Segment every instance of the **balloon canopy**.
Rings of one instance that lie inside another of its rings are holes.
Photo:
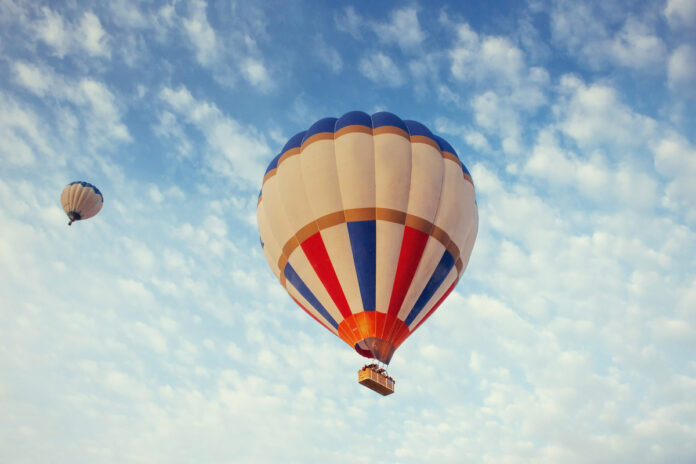
[[[324,118],[292,137],[267,167],[258,201],[257,218],[263,251],[270,267],[288,293],[303,310],[362,355],[388,364],[396,348],[431,315],[454,288],[468,262],[477,233],[478,214],[472,177],[450,144],[416,121],[402,120],[394,114],[382,112],[371,115],[355,111],[338,118]]]
[[[98,188],[89,183],[81,181],[76,181],[67,185],[64,189],[61,196],[61,203],[65,212],[70,219],[69,226],[75,221],[87,219],[96,215],[101,209],[103,205],[103,197]]]

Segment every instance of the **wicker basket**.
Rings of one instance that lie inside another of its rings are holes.
[[[358,371],[358,379],[359,383],[379,393],[384,396],[394,393],[394,380],[368,367],[366,367]]]

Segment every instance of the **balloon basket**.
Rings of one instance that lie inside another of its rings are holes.
[[[395,381],[389,376],[387,374],[385,370],[378,368],[375,364],[362,367],[358,372],[358,382],[362,385],[384,396],[394,393],[394,389]]]

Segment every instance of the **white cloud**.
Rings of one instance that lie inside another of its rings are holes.
[[[664,202],[667,207],[672,209],[683,210],[691,221],[696,220],[696,181],[696,148],[685,139],[675,134],[671,134],[659,141],[653,149],[654,155],[655,169],[667,179]]]
[[[404,84],[404,79],[398,67],[391,58],[380,52],[375,52],[363,57],[360,61],[359,70],[363,75],[374,82],[379,85],[390,87],[398,87]]]
[[[561,99],[556,107],[561,119],[559,126],[562,132],[571,137],[583,148],[611,147],[625,152],[617,155],[628,155],[627,151],[643,146],[654,137],[657,127],[655,120],[635,112],[621,101],[614,88],[598,84],[587,85],[576,77],[566,75],[561,80],[560,90],[567,95],[567,100]]]
[[[631,68],[638,69],[645,69],[658,68],[664,62],[666,55],[666,48],[662,40],[657,36],[644,24],[640,23],[632,18],[628,18],[624,26],[609,43],[606,50],[618,64]]]
[[[155,203],[161,203],[164,199],[164,197],[161,192],[157,186],[158,185],[152,184],[148,190],[148,194],[151,200]]]
[[[15,62],[13,68],[15,75],[15,77],[19,84],[23,86],[38,96],[44,96],[51,84],[51,78],[48,76],[46,71],[36,66],[23,62]]]
[[[43,129],[44,121],[28,107],[5,95],[0,92],[0,106],[4,109],[0,114],[0,138],[4,141],[0,146],[0,158],[8,165],[28,166],[33,164],[40,158],[44,156],[52,157],[56,154],[53,147],[54,141]]]
[[[666,46],[657,33],[651,20],[626,14],[618,5],[604,2],[585,3],[571,2],[555,2],[551,17],[552,36],[555,42],[562,46],[575,57],[588,64],[595,69],[602,69],[612,66],[621,66],[653,73],[666,58]]]
[[[251,58],[247,58],[242,64],[242,73],[244,77],[249,83],[263,91],[269,90],[273,87],[274,83],[270,77],[266,68],[263,62],[257,59]]]
[[[671,27],[675,29],[682,28],[692,28],[696,27],[696,0],[667,0],[664,11],[664,13]]]
[[[466,90],[468,94],[473,94],[468,103],[473,110],[476,122],[483,131],[499,138],[502,151],[508,154],[521,154],[524,149],[520,120],[531,115],[547,101],[546,93],[550,77],[545,69],[527,65],[525,53],[508,38],[501,36],[479,36],[466,22],[456,25],[457,38],[455,44],[448,52],[451,61],[450,68],[452,75]]]
[[[73,78],[55,73],[51,68],[36,65],[21,61],[15,61],[12,66],[17,82],[31,92],[39,96],[50,96],[60,101],[67,102],[84,112],[82,122],[87,129],[91,139],[96,145],[101,145],[115,141],[128,142],[131,138],[128,130],[121,120],[121,111],[117,103],[117,99],[104,83],[95,80],[91,78]]]
[[[79,30],[78,28],[80,42],[86,51],[93,56],[110,56],[110,51],[106,43],[106,34],[97,16],[90,12],[85,12],[80,21]]]
[[[472,82],[505,96],[508,102],[521,109],[534,109],[546,102],[544,91],[549,81],[548,73],[541,68],[528,66],[523,52],[506,37],[496,36],[486,36],[480,37],[468,24],[464,23],[457,26],[457,41],[449,53],[451,60],[451,73],[455,79],[465,82]]]
[[[553,185],[574,188],[586,197],[606,206],[614,204],[639,209],[651,209],[658,205],[658,184],[651,174],[638,171],[629,165],[621,165],[615,168],[610,167],[610,162],[599,153],[592,153],[586,160],[573,153],[563,150],[559,145],[557,138],[553,132],[547,130],[540,133],[532,152],[524,167],[526,173],[545,180]]]
[[[461,126],[446,118],[441,117],[436,119],[435,126],[436,133],[459,137],[465,141],[470,146],[480,153],[490,153],[492,150],[485,136],[480,132],[470,127],[465,126]],[[463,162],[467,164],[474,159],[463,147],[458,148],[454,140],[447,140],[454,146]]]
[[[131,2],[127,0],[114,0],[109,3],[109,9],[111,13],[111,18],[118,24],[124,27],[133,28],[144,28],[148,27],[148,21],[147,14],[142,11],[137,3]],[[173,9],[171,5],[164,4],[160,9],[160,11],[169,9],[168,7]]]
[[[696,329],[687,321],[679,319],[658,318],[650,323],[650,327],[654,330],[657,336],[669,342],[675,342],[686,341],[696,345]]]
[[[240,77],[252,86],[263,92],[269,91],[275,87],[275,83],[270,76],[267,63],[258,49],[256,42],[257,37],[264,35],[265,22],[257,17],[258,13],[253,6],[238,7],[238,15],[232,24],[227,24],[227,30],[216,30],[208,19],[209,6],[205,0],[196,0],[189,5],[189,16],[181,18],[181,25],[186,36],[195,52],[196,59],[200,65],[209,70],[217,81],[225,86],[230,86]],[[166,22],[173,22],[178,18],[173,11],[167,11]]]
[[[167,353],[168,347],[166,337],[156,328],[148,325],[139,321],[135,323],[134,330],[135,339],[145,342],[152,350],[158,353]]]
[[[442,103],[449,104],[453,104],[457,107],[463,107],[464,105],[462,98],[459,94],[452,91],[447,85],[441,84],[437,89],[438,98]],[[423,74],[427,71],[424,69]]]
[[[395,43],[404,51],[416,52],[425,39],[426,34],[422,29],[419,23],[417,9],[408,7],[401,9],[392,11],[390,15],[390,22],[386,23],[377,23],[373,25],[374,30],[381,41],[385,43]]]
[[[692,97],[696,96],[696,92],[694,84],[696,81],[696,47],[687,44],[683,44],[674,50],[668,61],[667,69],[669,86],[673,90],[679,92],[682,96]]]
[[[343,68],[343,61],[339,52],[334,48],[329,45],[323,37],[319,36],[315,40],[315,48],[318,56],[321,61],[328,66],[332,73],[339,73]]]
[[[180,119],[193,126],[205,136],[209,149],[206,159],[208,166],[212,171],[227,177],[234,182],[241,183],[245,188],[256,187],[263,175],[267,160],[271,158],[271,151],[264,137],[254,128],[241,126],[237,121],[224,115],[215,104],[204,101],[196,101],[186,87],[181,87],[177,89],[165,88],[160,94],[160,99],[168,105]]]
[[[39,39],[54,49],[55,53],[62,58],[69,50],[71,40],[65,22],[60,14],[56,13],[48,7],[42,7],[43,19],[36,24],[36,32]]]
[[[361,31],[365,25],[365,20],[355,12],[354,6],[346,6],[341,14],[334,14],[334,23],[337,29],[347,33],[357,39],[361,37]]]
[[[523,149],[521,142],[521,130],[518,113],[515,109],[508,105],[504,98],[499,97],[494,91],[488,91],[483,94],[478,95],[472,99],[471,105],[474,111],[476,123],[487,132],[496,134],[501,140],[501,145],[504,153],[516,155],[522,153]]]
[[[171,139],[175,149],[174,151],[179,159],[191,158],[193,155],[193,145],[186,136],[185,130],[177,120],[176,116],[172,113],[165,110],[158,115],[158,123],[154,128],[156,134],[162,137],[166,137]]]
[[[183,20],[183,27],[196,52],[197,59],[203,66],[209,66],[215,63],[219,56],[218,41],[215,31],[207,20],[207,3],[203,0],[197,0],[191,3],[191,15]]]
[[[99,18],[92,11],[85,11],[77,23],[72,23],[65,20],[61,14],[52,10],[48,7],[42,7],[41,11],[43,16],[34,26],[36,37],[54,50],[53,51],[57,57],[62,58],[69,54],[76,54],[85,51],[89,56],[110,58],[110,49],[108,45],[108,37],[101,25]]]

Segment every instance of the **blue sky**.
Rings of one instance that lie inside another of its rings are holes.
[[[126,2],[37,2],[1,0],[0,9],[0,329],[0,462],[191,462],[590,463],[694,462],[696,456],[696,111],[696,1],[590,2],[531,0],[524,2]],[[385,110],[423,122],[453,145],[475,179],[479,209],[479,234],[468,269],[450,298],[396,353],[389,370],[397,380],[397,393],[384,399],[355,383],[362,359],[298,309],[275,280],[261,253],[255,219],[256,199],[265,167],[289,137],[321,118],[357,109],[369,112]],[[74,179],[95,183],[105,195],[104,208],[96,218],[69,227],[58,200],[63,187]]]

